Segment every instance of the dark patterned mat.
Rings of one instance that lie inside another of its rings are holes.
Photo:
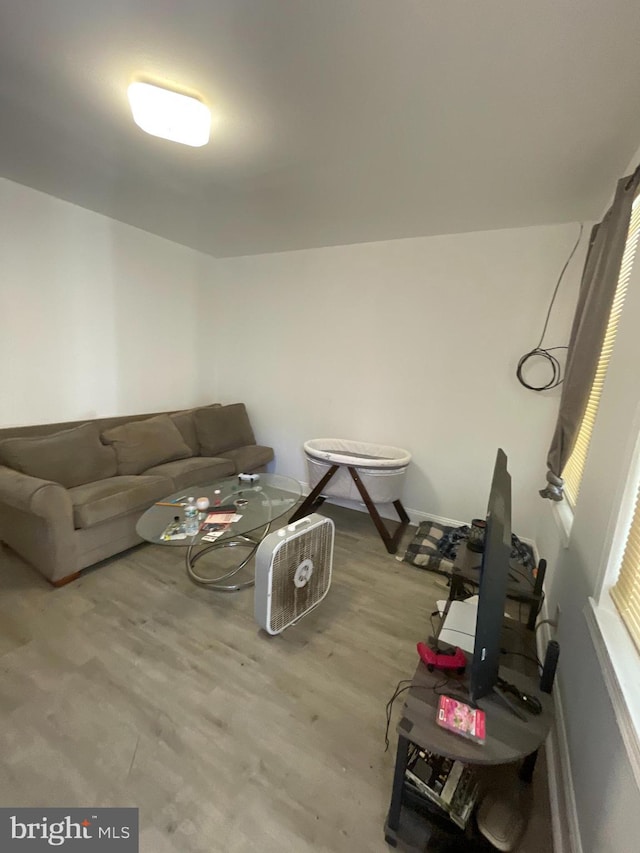
[[[403,560],[415,566],[446,575],[450,574],[459,547],[466,544],[470,530],[470,526],[451,527],[428,521],[420,524],[414,537],[407,547]],[[535,569],[535,561],[532,549],[528,544],[522,542],[516,535],[512,533],[512,545],[511,558],[530,570]]]
[[[415,566],[446,575],[450,574],[455,556],[447,558],[440,550],[440,543],[454,531],[461,528],[449,527],[432,522],[426,521],[419,524],[416,534],[407,547],[403,560]]]

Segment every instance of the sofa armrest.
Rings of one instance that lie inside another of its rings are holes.
[[[32,477],[0,464],[0,539],[55,585],[77,573],[77,552],[71,496],[63,486],[57,483]]]
[[[66,488],[59,484],[52,481],[44,480],[27,475],[0,464],[0,504],[5,504],[17,510],[37,515],[43,518],[51,518],[60,521],[67,518],[72,527],[73,510],[71,498]]]

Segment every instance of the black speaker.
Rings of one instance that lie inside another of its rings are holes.
[[[540,691],[551,694],[555,677],[560,651],[558,642],[554,640],[550,640],[547,646],[543,668],[540,680]]]

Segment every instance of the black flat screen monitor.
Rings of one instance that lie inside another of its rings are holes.
[[[494,469],[486,519],[485,540],[481,568],[474,651],[470,674],[469,691],[471,701],[475,702],[492,691],[498,680],[501,637],[504,615],[511,549],[511,478],[507,468],[507,458],[503,450],[499,448]]]

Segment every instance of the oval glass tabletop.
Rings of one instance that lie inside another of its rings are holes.
[[[197,535],[180,538],[164,538],[173,521],[177,519],[179,523],[184,523],[184,504],[189,497],[207,497],[210,503],[210,510],[199,513],[200,525],[204,522],[208,511],[227,507],[241,517],[231,523],[216,540],[220,545],[226,540],[245,535],[266,526],[289,512],[297,503],[301,494],[301,486],[297,480],[276,474],[261,473],[255,482],[240,481],[237,476],[220,480],[204,486],[195,486],[177,491],[151,507],[142,515],[135,528],[139,536],[150,543],[178,547],[192,546],[201,543],[205,532],[199,531]],[[221,504],[217,507],[213,505],[217,501]]]

